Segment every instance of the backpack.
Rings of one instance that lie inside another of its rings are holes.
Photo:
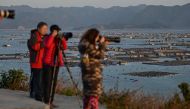
[[[37,55],[39,51],[34,50],[32,47],[35,43],[37,39],[36,35],[33,33],[32,32],[33,31],[35,30],[33,30],[31,31],[31,36],[30,39],[27,40],[27,46],[29,50],[30,54],[29,56],[30,60],[31,64],[32,63],[36,62]]]

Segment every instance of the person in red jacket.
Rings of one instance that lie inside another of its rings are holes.
[[[34,98],[39,101],[42,101],[43,94],[42,89],[42,71],[43,63],[44,47],[44,43],[43,39],[46,34],[47,34],[48,30],[48,26],[45,22],[41,22],[37,25],[37,29],[31,30],[31,36],[27,43],[28,45],[30,56],[30,63],[31,71],[30,88],[30,97],[33,98]]]
[[[64,65],[63,58],[63,56],[62,51],[67,49],[67,43],[65,39],[66,38],[58,38],[58,34],[61,29],[56,25],[52,25],[50,28],[50,35],[45,38],[45,48],[43,62],[44,63],[43,70],[43,82],[44,98],[44,102],[47,104],[51,103],[50,104],[50,106],[54,107],[58,107],[53,104],[54,95],[56,86],[57,78],[59,70],[59,67]],[[52,96],[50,98],[51,93],[51,89],[53,85]],[[55,75],[54,77],[53,79],[53,75]],[[55,84],[52,85],[52,83],[53,83]],[[59,48],[58,46],[59,44]],[[55,82],[52,82],[53,81]]]

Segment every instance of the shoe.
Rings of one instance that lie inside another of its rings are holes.
[[[56,108],[60,107],[59,106],[52,103],[51,106],[51,107]]]
[[[35,97],[35,100],[38,101],[42,102],[44,100],[40,97]]]
[[[53,109],[48,105],[46,105],[44,109]]]
[[[34,92],[30,92],[30,98],[35,98],[35,93]]]
[[[30,94],[29,98],[30,96],[30,98],[34,98],[34,96]]]
[[[54,109],[52,105],[50,105],[50,109]]]
[[[36,94],[35,96],[35,100],[42,102],[43,101],[43,97],[39,95]]]

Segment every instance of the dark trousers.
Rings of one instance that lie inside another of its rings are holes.
[[[54,71],[54,67],[48,65],[44,65],[43,68],[43,87],[44,101],[47,105],[49,102],[52,103],[54,99],[55,90],[57,82],[58,73],[59,71],[59,67],[56,67],[55,69],[55,73]],[[51,94],[52,83],[54,83],[53,85],[52,96]],[[54,76],[54,81],[53,78],[53,74]]]
[[[30,86],[30,90],[29,88],[30,92],[30,97],[33,98],[34,98],[35,94],[34,95],[33,84],[33,73],[31,68],[30,82],[29,84]]]
[[[34,98],[39,101],[42,101],[43,94],[42,87],[42,69],[32,68],[31,70],[31,74],[30,89],[30,96]]]

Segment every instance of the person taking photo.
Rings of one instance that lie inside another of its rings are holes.
[[[44,97],[44,101],[46,104],[50,104],[50,108],[52,107],[54,108],[59,106],[54,105],[53,103],[55,91],[56,86],[57,82],[57,78],[59,70],[59,67],[64,65],[63,59],[63,55],[62,52],[67,49],[67,43],[65,38],[63,37],[58,37],[58,34],[61,30],[59,26],[57,25],[52,25],[50,28],[50,32],[51,32],[49,36],[45,38],[45,48],[43,62],[44,63],[43,68],[43,83]]]
[[[33,98],[34,98],[39,101],[42,101],[42,71],[43,63],[44,47],[44,37],[47,33],[48,31],[48,27],[47,23],[43,22],[41,22],[37,25],[37,29],[31,30],[31,36],[27,43],[29,51],[30,61],[31,72],[30,85],[30,97]]]
[[[99,98],[102,93],[103,89],[102,88],[102,75],[103,67],[100,61],[102,60],[100,59],[104,59],[105,54],[106,46],[108,43],[105,39],[105,38],[100,36],[100,32],[96,29],[92,28],[85,32],[80,41],[79,44],[78,48],[81,55],[81,69],[82,73],[83,91],[83,96],[84,94],[83,103],[83,109],[98,109],[98,102]]]

